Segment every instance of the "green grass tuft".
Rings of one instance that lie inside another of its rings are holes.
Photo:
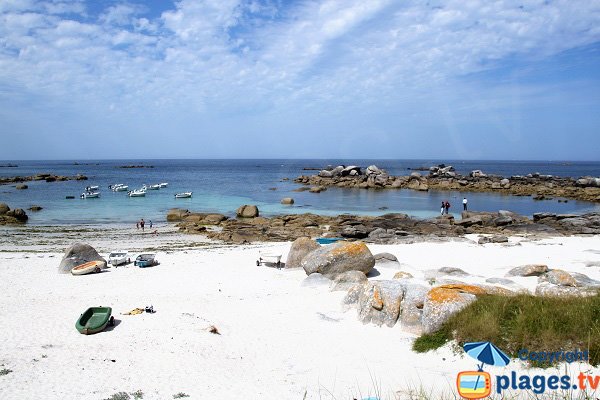
[[[552,351],[589,350],[590,364],[596,366],[600,364],[600,296],[563,298],[557,297],[542,297],[524,294],[512,297],[493,295],[480,296],[477,300],[454,315],[435,333],[421,336],[413,343],[413,351],[422,352],[441,347],[449,340],[454,339],[460,344],[476,341],[490,341],[515,358],[520,349],[527,349],[531,351]],[[546,367],[551,365],[537,362],[534,366]]]

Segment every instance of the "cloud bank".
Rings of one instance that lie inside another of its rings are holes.
[[[599,104],[600,1],[385,1],[267,1],[218,0],[162,2],[110,2],[101,7],[94,2],[64,1],[5,0],[0,5],[0,133],[6,142],[0,158],[13,158],[20,139],[30,143],[22,152],[24,158],[173,157],[304,157],[593,158],[587,147],[566,149],[561,145],[575,139],[596,141],[599,119],[590,114]],[[536,151],[530,144],[541,143]]]

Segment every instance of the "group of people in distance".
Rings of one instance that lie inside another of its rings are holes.
[[[141,218],[141,220],[137,222],[136,223],[136,228],[139,229],[141,228],[143,232],[145,228],[145,224],[146,224],[143,218]],[[151,220],[149,222],[149,228],[152,228],[153,226],[153,224]]]
[[[441,202],[441,215],[448,214],[449,212],[450,204],[447,200]],[[464,211],[467,211],[468,206],[468,201],[466,197],[464,197],[462,201]]]

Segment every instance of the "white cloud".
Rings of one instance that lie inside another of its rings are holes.
[[[12,96],[30,95],[42,108],[46,101],[54,107],[61,103],[114,112],[159,114],[168,110],[184,109],[183,114],[253,112],[286,114],[300,109],[318,111],[325,108],[341,114],[358,109],[410,109],[415,100],[445,91],[464,76],[494,68],[509,59],[540,60],[564,51],[600,41],[600,2],[558,0],[553,2],[533,1],[452,0],[425,5],[422,1],[354,0],[306,1],[288,5],[284,2],[231,0],[177,1],[173,9],[154,19],[147,17],[143,7],[124,2],[109,7],[95,19],[85,14],[84,2],[42,2],[5,0],[0,3],[0,87],[10,87],[0,92],[0,105],[9,103]]]

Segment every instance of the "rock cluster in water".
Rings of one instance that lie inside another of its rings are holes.
[[[0,225],[9,224],[21,224],[27,222],[28,218],[27,214],[24,210],[19,208],[15,209],[11,209],[6,203],[0,203]]]
[[[0,185],[5,184],[16,183],[30,181],[40,181],[53,182],[58,181],[81,180],[88,180],[87,176],[79,174],[75,176],[66,176],[50,174],[44,174],[46,173],[29,176],[20,176],[8,177],[0,178]],[[27,185],[17,185],[17,189],[27,189]]]
[[[428,168],[428,174],[424,175],[419,172],[413,172],[407,176],[391,176],[384,170],[372,165],[364,169],[357,166],[330,166],[315,175],[298,177],[294,181],[300,184],[323,188],[329,186],[372,189],[399,189],[406,188],[420,191],[437,190],[451,190],[477,192],[492,192],[510,194],[520,196],[533,196],[537,200],[548,200],[555,197],[576,199],[596,202],[600,202],[600,178],[587,176],[578,178],[562,177],[534,173],[523,176],[517,175],[506,178],[498,175],[486,174],[480,170],[471,171],[468,175],[459,175],[453,167],[442,164]]]

